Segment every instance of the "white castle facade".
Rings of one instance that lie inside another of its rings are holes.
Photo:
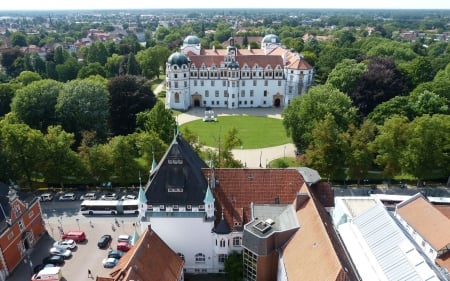
[[[286,49],[281,46],[278,36],[271,34],[265,36],[261,43],[261,49],[239,49],[235,46],[233,37],[229,39],[229,46],[225,49],[202,49],[199,38],[195,36],[188,36],[184,41],[180,51],[171,55],[166,64],[166,97],[165,104],[167,108],[186,110],[192,107],[219,107],[232,109],[244,107],[278,107],[288,105],[291,99],[307,91],[313,82],[314,68],[299,54]]]

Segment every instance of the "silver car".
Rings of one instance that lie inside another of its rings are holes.
[[[75,241],[71,239],[67,239],[63,240],[54,242],[53,246],[71,250],[78,246],[77,245]]]
[[[65,259],[69,258],[72,254],[71,250],[66,249],[61,247],[53,247],[49,250],[50,254],[55,255],[61,256]]]

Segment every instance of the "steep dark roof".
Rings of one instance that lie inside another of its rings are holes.
[[[214,232],[218,234],[227,234],[231,233],[231,230],[226,221],[224,218],[222,218],[218,225],[213,229]]]
[[[0,194],[0,203],[1,207],[0,212],[0,222],[4,222],[6,218],[4,217],[10,217],[11,206],[10,206],[9,202],[9,198],[6,196],[1,196]]]
[[[159,163],[155,171],[151,174],[150,179],[145,188],[145,193],[147,200],[147,204],[151,205],[168,204],[174,204],[181,205],[185,204],[198,205],[203,205],[203,200],[205,196],[208,184],[202,172],[202,168],[208,168],[205,163],[196,153],[186,141],[178,134]]]

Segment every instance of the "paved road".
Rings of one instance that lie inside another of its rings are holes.
[[[94,276],[108,276],[109,269],[103,268],[102,261],[107,255],[108,249],[98,249],[97,244],[98,239],[104,234],[110,234],[113,238],[113,242],[111,246],[115,247],[118,235],[125,234],[133,236],[135,229],[133,225],[136,221],[136,217],[125,217],[117,216],[120,226],[113,231],[112,226],[115,216],[107,216],[85,217],[79,213],[79,207],[80,201],[66,202],[53,201],[51,202],[44,202],[41,204],[48,235],[42,237],[32,251],[31,256],[33,267],[41,263],[42,259],[47,256],[50,248],[54,241],[60,240],[61,236],[58,230],[58,226],[62,227],[64,231],[79,229],[85,231],[87,238],[87,243],[80,243],[70,259],[66,260],[66,264],[62,267],[63,275],[66,281],[84,281],[88,280],[86,271],[90,268]],[[14,271],[7,281],[23,281],[30,280],[31,272],[29,265],[23,262]],[[92,221],[92,226],[88,222]],[[140,234],[139,228],[136,228]]]
[[[235,159],[239,160],[246,166],[250,168],[266,167],[269,162],[277,158],[290,157],[295,157],[296,148],[291,142],[277,146],[258,149],[235,149],[231,151]],[[215,116],[228,116],[239,115],[260,116],[264,116],[281,119],[281,113],[284,108],[243,108],[230,110],[225,108],[214,108]],[[188,111],[177,116],[177,123],[182,124],[203,118],[204,114],[204,108],[193,108]]]

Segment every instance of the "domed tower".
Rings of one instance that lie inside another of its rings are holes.
[[[281,45],[281,43],[280,39],[277,35],[271,34],[267,34],[263,39],[261,43],[261,49],[263,49],[265,54],[266,54],[270,53],[273,49]]]
[[[166,108],[170,108],[184,110],[188,109],[190,104],[189,97],[189,73],[190,61],[188,57],[180,52],[176,52],[169,56],[168,60],[166,64]]]
[[[232,36],[229,40],[229,45],[227,48],[227,53],[224,59],[225,65],[227,67],[228,87],[227,92],[228,90],[228,108],[232,109],[239,107],[239,90],[240,70],[240,66],[237,60],[238,51],[235,45],[235,41]]]
[[[200,55],[201,47],[200,39],[198,37],[194,35],[191,35],[186,37],[181,48],[181,52],[185,55],[186,55],[190,52],[191,52],[196,55]]]

